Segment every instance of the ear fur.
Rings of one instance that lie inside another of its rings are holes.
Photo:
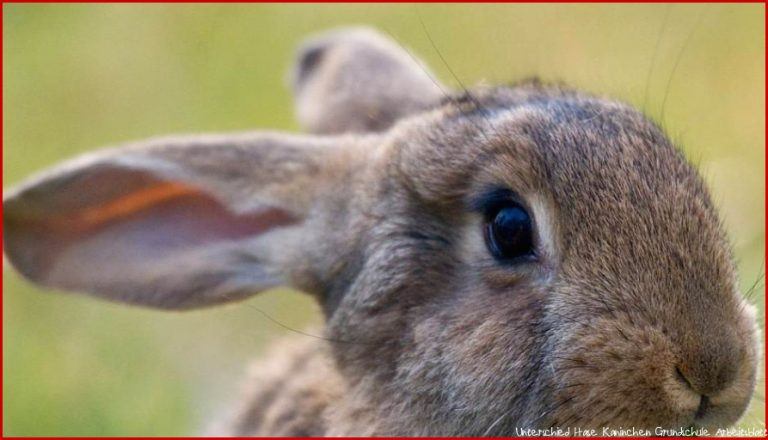
[[[254,133],[250,134],[158,139],[82,157],[30,179],[3,197],[3,249],[10,262],[28,279],[50,287],[86,292],[109,299],[155,307],[176,309],[198,307],[243,298],[271,286],[291,283],[300,264],[292,258],[300,253],[283,250],[288,245],[309,241],[324,232],[309,229],[307,220],[321,190],[329,184],[330,176],[339,174],[325,169],[337,146],[334,139],[319,140],[306,137]]]
[[[393,41],[370,29],[361,27],[344,29],[323,34],[306,42],[299,51],[293,74],[293,83],[298,119],[304,128],[312,133],[327,134],[349,132],[376,132],[385,130],[401,118],[432,106],[443,97],[442,87],[424,65]]]

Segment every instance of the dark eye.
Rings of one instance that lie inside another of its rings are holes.
[[[508,261],[518,259],[522,257],[534,257],[533,236],[533,228],[531,218],[525,209],[519,204],[513,202],[502,206],[488,215],[485,231],[486,242],[490,252],[496,259]]]

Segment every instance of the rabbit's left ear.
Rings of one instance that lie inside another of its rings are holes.
[[[8,260],[28,279],[47,286],[88,293],[108,299],[161,308],[191,308],[238,299],[276,285],[285,284],[307,290],[313,276],[308,247],[323,237],[322,222],[312,216],[325,201],[322,194],[332,192],[333,180],[347,173],[331,168],[345,161],[334,161],[339,146],[336,140],[271,134],[239,135],[160,139],[84,157],[51,170],[6,193],[3,203],[3,246]]]
[[[439,102],[446,92],[424,65],[394,41],[368,28],[349,28],[323,34],[304,43],[299,53],[293,72],[293,85],[298,118],[303,127],[313,133],[327,134],[351,132],[376,132],[386,130],[400,118],[428,108]]]

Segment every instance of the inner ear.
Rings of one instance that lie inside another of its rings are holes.
[[[249,213],[235,213],[208,193],[188,184],[160,180],[149,173],[135,170],[103,169],[67,182],[58,182],[59,192],[55,187],[31,192],[24,197],[7,201],[4,219],[5,251],[25,277],[61,287],[80,288],[86,277],[92,283],[104,276],[103,270],[149,277],[155,268],[182,263],[188,256],[215,247],[261,235],[273,228],[290,226],[299,220],[287,211],[276,207],[262,206]]]
[[[297,58],[298,59],[293,81],[294,83],[294,88],[297,90],[307,83],[308,77],[313,74],[317,67],[320,65],[323,55],[327,48],[322,45],[313,45],[315,46],[304,47],[299,54]]]
[[[386,130],[399,119],[426,109],[438,102],[443,95],[443,88],[422,63],[391,39],[367,28],[350,28],[323,34],[304,43],[297,58],[293,74],[293,84],[298,118],[304,128],[311,132],[325,134],[352,132],[373,132]]]
[[[320,294],[314,280],[323,276],[324,261],[332,257],[312,252],[327,235],[324,196],[344,184],[335,176],[346,176],[347,140],[258,133],[155,138],[84,156],[45,171],[3,194],[3,247],[9,262],[31,281],[66,291],[86,293],[111,300],[160,308],[181,309],[206,306],[245,298],[281,284]]]

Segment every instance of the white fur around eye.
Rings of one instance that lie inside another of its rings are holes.
[[[461,257],[461,261],[466,264],[470,264],[485,260],[491,260],[492,258],[488,251],[483,232],[484,224],[484,220],[482,215],[477,213],[472,213],[467,216],[467,221],[463,224],[460,236],[462,237],[459,252]]]
[[[546,264],[553,264],[557,260],[559,245],[559,241],[556,210],[554,204],[547,198],[540,194],[537,193],[524,196],[530,210],[529,214],[533,217],[535,233],[534,241],[537,253]]]

